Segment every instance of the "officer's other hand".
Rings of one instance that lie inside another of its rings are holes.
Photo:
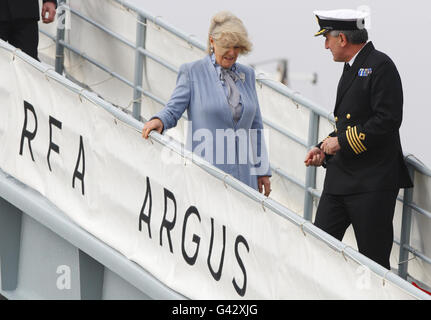
[[[271,191],[270,184],[271,186],[270,180],[268,176],[260,176],[262,177],[258,177],[258,188],[260,193],[264,192],[263,191],[263,187],[265,190],[264,194],[267,198],[268,197]]]
[[[56,12],[56,7],[54,3],[52,2],[45,2],[43,5],[42,10],[42,14],[41,12],[42,17],[42,21],[47,24],[53,22],[55,18]]]
[[[155,130],[160,133],[163,131],[163,127],[164,127],[163,123],[160,119],[156,118],[146,122],[142,131],[142,136],[143,138],[148,139],[149,135],[152,130]]]
[[[328,137],[328,138],[324,140],[320,148],[323,152],[329,155],[334,155],[340,150],[340,146],[337,137]]]
[[[315,166],[317,167],[322,165],[325,158],[325,156],[324,152],[320,149],[316,147],[315,147],[309,151],[304,161],[304,162],[307,167],[311,166]]]

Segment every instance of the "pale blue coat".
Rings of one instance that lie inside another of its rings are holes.
[[[236,63],[236,72],[242,77],[236,83],[241,95],[243,109],[241,117],[236,124],[233,120],[232,113],[221,81],[209,55],[206,55],[203,59],[182,65],[180,69],[175,90],[165,108],[152,118],[158,118],[163,122],[164,130],[174,127],[187,108],[188,119],[192,125],[190,130],[190,126],[186,145],[188,149],[198,154],[220,169],[253,188],[257,190],[257,176],[271,176],[266,148],[263,136],[263,131],[258,135],[258,139],[251,140],[246,138],[250,155],[250,145],[256,150],[260,160],[261,170],[256,172],[252,169],[260,165],[255,166],[253,159],[247,158],[246,163],[243,159],[239,164],[239,156],[234,157],[234,163],[227,161],[227,140],[216,139],[206,140],[212,147],[212,154],[206,150],[202,151],[206,134],[201,133],[209,133],[213,137],[217,136],[216,129],[231,129],[236,132],[240,129],[245,129],[247,133],[251,129],[263,129],[262,119],[255,87],[255,74],[253,68]],[[217,161],[217,144],[219,144],[219,150],[224,150],[225,161]],[[235,152],[238,156],[238,143],[240,139],[236,139]]]

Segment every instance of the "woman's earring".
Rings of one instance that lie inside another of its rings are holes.
[[[210,47],[210,50],[211,54],[214,53],[214,48],[212,47]]]

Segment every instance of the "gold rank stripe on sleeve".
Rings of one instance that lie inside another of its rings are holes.
[[[350,130],[350,134],[355,145],[358,149],[359,149],[360,153],[364,152],[365,150],[359,142],[359,140],[356,133],[355,132],[354,128],[351,128]]]
[[[361,133],[359,136],[357,132],[357,128],[355,125],[354,130],[354,132],[356,139],[360,145],[363,149],[364,151],[368,151],[367,150],[362,141],[363,140],[365,139],[365,134]]]
[[[351,138],[350,135],[350,129],[346,131],[346,136],[349,144],[353,151],[357,154],[361,153],[359,152],[358,151],[353,143]]]
[[[356,127],[356,125],[354,128],[350,128],[349,130],[350,132],[350,136],[352,140],[353,143],[359,152],[360,153],[365,152],[366,150],[366,148],[364,147],[357,134]]]
[[[355,153],[358,154],[362,153],[366,151],[366,149],[360,140],[357,134],[356,127],[352,128],[349,128],[346,132],[346,136],[349,144]]]

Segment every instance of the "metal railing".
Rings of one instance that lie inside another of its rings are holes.
[[[190,44],[198,49],[205,50],[205,45],[166,22],[122,0],[111,0],[121,5],[127,10],[137,14],[136,31],[136,43],[131,42],[115,32],[101,25],[90,18],[85,16],[76,10],[65,5],[64,0],[58,0],[59,6],[68,10],[73,14],[131,48],[135,51],[134,82],[130,81],[117,73],[110,70],[108,66],[101,64],[64,41],[64,29],[60,25],[55,37],[42,30],[41,33],[55,41],[57,46],[56,51],[56,71],[62,74],[63,70],[64,57],[63,52],[65,48],[104,71],[134,89],[133,102],[133,115],[135,119],[141,120],[141,96],[143,95],[164,106],[167,102],[142,88],[142,83],[145,61],[148,58],[174,72],[178,73],[178,68],[149,51],[145,47],[145,41],[146,29],[148,20]],[[291,140],[305,147],[310,148],[317,145],[320,117],[334,123],[334,118],[325,109],[278,82],[262,79],[257,79],[258,83],[262,84],[287,97],[295,103],[307,108],[310,112],[308,134],[308,141],[304,140],[284,128],[278,126],[267,119],[263,119],[263,123],[268,127],[272,128]],[[413,203],[413,189],[405,189],[403,198],[397,197],[403,204],[400,242],[394,241],[400,246],[398,275],[407,280],[408,270],[409,252],[429,264],[431,259],[410,246],[411,217],[413,212],[431,218],[431,212],[424,209]],[[305,183],[290,175],[282,169],[271,165],[271,169],[280,176],[305,190],[304,207],[304,219],[311,221],[313,212],[313,199],[320,198],[321,194],[316,188],[316,167],[307,167],[306,172]],[[431,178],[431,170],[420,163],[409,155],[404,156],[413,179],[416,171]],[[58,10],[64,14],[66,11]]]

